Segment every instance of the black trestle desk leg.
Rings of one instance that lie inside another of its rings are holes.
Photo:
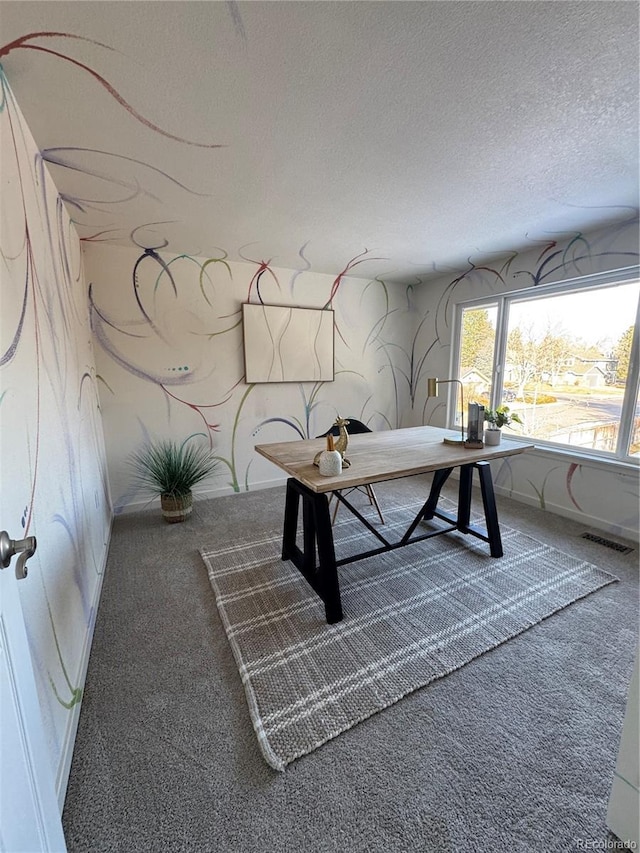
[[[303,562],[304,572],[310,576],[316,571],[316,524],[315,513],[312,501],[308,496],[303,495],[302,499],[303,505],[302,509],[303,513]]]
[[[482,498],[485,516],[488,538],[490,546],[490,553],[492,557],[503,557],[503,552],[493,485],[490,465],[487,461],[475,463],[479,474]]]
[[[313,500],[313,510],[315,518],[315,533],[318,552],[318,573],[322,588],[322,596],[325,606],[325,612],[327,623],[332,624],[339,622],[343,619],[343,615],[336,562],[333,535],[328,502],[326,494],[315,494]]]
[[[471,510],[472,490],[473,468],[473,464],[460,466],[460,473],[458,499],[457,524],[457,529],[463,533],[467,533],[469,529]]]
[[[287,482],[283,531],[282,556],[282,560],[287,560],[292,559],[295,552],[296,542],[298,511],[300,496],[294,486],[295,478],[289,478]]]
[[[453,468],[440,469],[435,471],[432,481],[430,492],[422,514],[423,518],[428,520],[433,519],[440,496],[441,491],[446,481],[452,472]]]

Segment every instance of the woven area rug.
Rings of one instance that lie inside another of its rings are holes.
[[[608,573],[520,533],[503,527],[504,558],[490,558],[486,543],[454,532],[339,568],[344,620],[336,625],[326,625],[323,604],[291,563],[280,560],[281,535],[202,553],[223,622],[244,686],[253,723],[265,761],[277,770],[414,691],[451,672],[581,598],[618,579]],[[351,517],[335,525],[336,554],[340,557],[371,547],[368,532]],[[385,510],[385,535],[403,531],[419,507]]]

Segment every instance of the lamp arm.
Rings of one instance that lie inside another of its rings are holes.
[[[436,379],[437,384],[449,384],[456,383],[460,386],[461,408],[461,437],[464,442],[464,390],[462,381],[458,379],[454,379],[444,380]]]

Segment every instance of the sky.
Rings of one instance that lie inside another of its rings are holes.
[[[556,333],[566,332],[572,337],[581,338],[589,344],[600,344],[605,348],[614,346],[623,334],[635,321],[640,289],[640,282],[636,281],[626,284],[569,294],[529,300],[523,305],[512,304],[510,315],[510,325],[521,323],[524,329],[531,326],[533,331],[542,335],[549,325]]]

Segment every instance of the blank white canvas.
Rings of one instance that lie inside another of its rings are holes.
[[[332,310],[327,310],[257,304],[243,304],[245,364],[246,378],[247,383],[276,382],[329,381],[334,380],[334,314]]]

